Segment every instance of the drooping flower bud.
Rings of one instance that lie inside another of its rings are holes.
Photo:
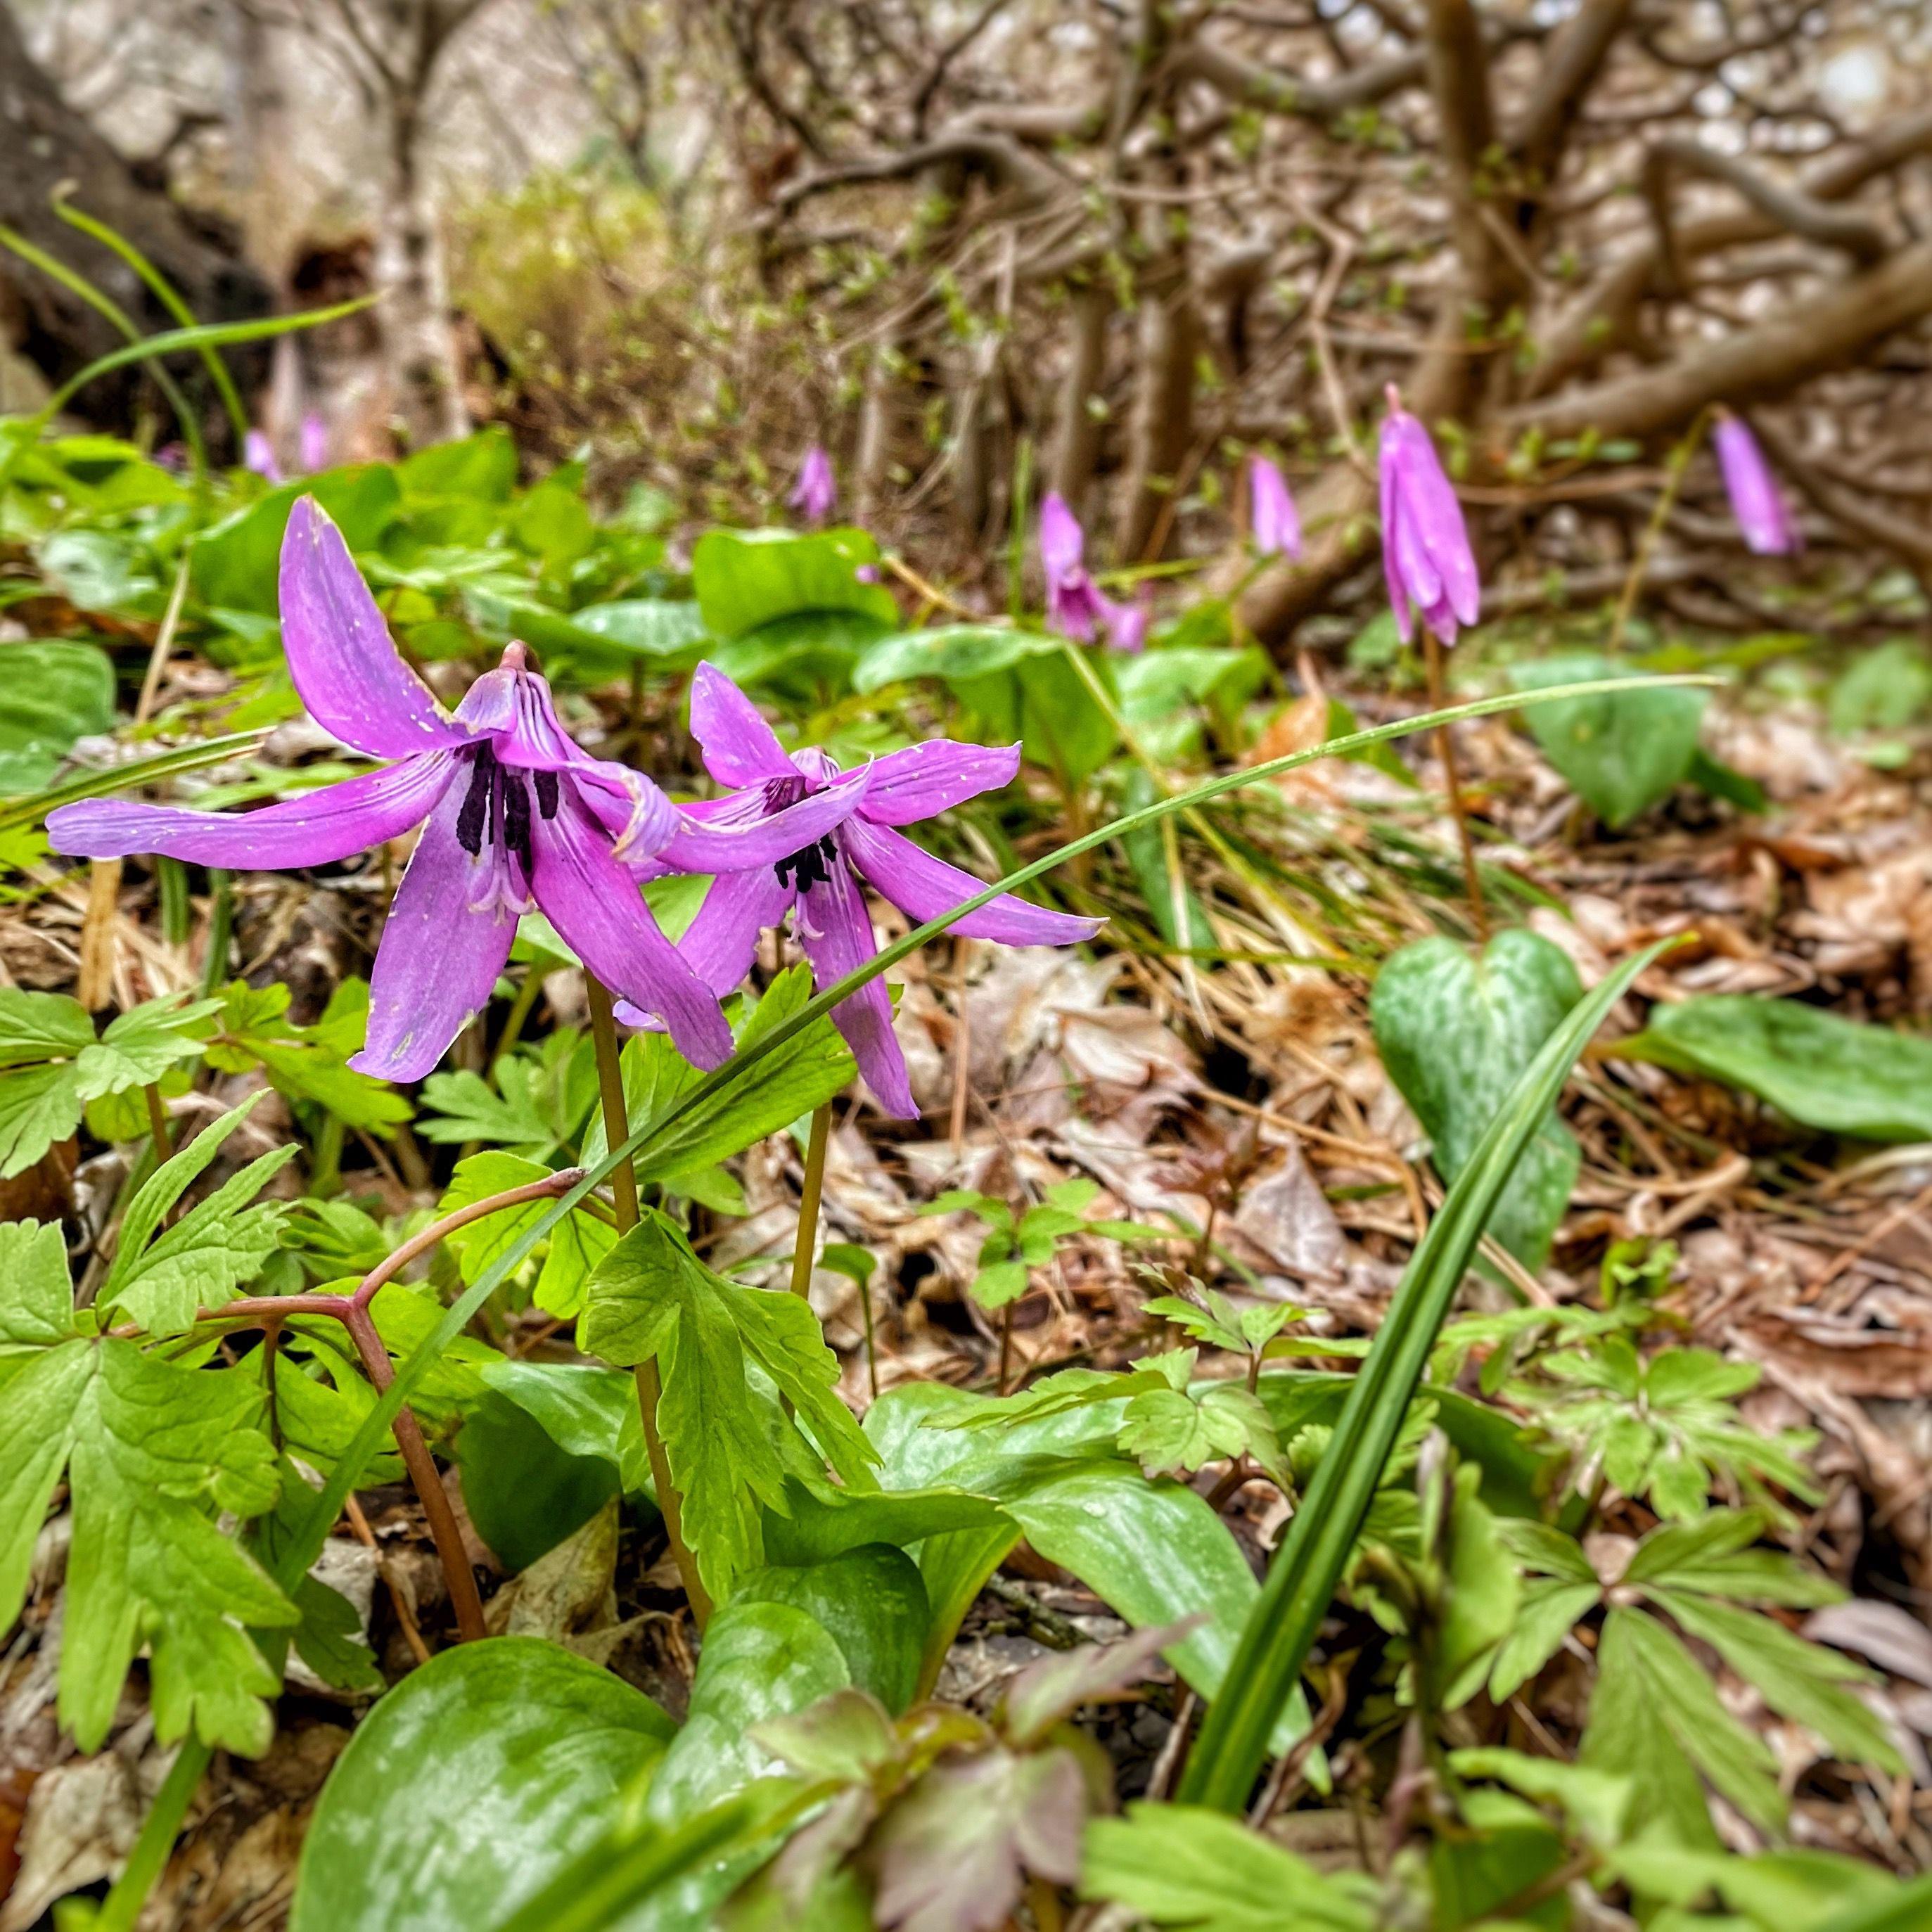
[[[1257,453],[1250,456],[1248,465],[1249,502],[1250,532],[1256,549],[1262,554],[1282,554],[1293,560],[1303,556],[1303,538],[1298,515],[1286,479],[1280,467],[1270,460]]]
[[[1749,549],[1758,554],[1796,554],[1802,549],[1802,532],[1750,430],[1742,420],[1726,412],[1719,416],[1713,434],[1716,453],[1731,506]]]
[[[1480,580],[1462,511],[1426,430],[1418,420],[1402,408],[1398,392],[1391,385],[1388,392],[1389,412],[1382,427],[1379,445],[1380,491],[1384,569],[1390,604],[1399,627],[1406,637],[1418,616],[1444,644],[1454,644],[1460,626],[1475,623],[1480,612]]]
[[[789,506],[800,512],[811,524],[822,524],[832,515],[836,506],[836,489],[830,458],[823,446],[814,442],[806,452],[788,502]]]

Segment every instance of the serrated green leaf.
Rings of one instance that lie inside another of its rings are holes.
[[[171,1743],[193,1728],[205,1740],[251,1754],[266,1748],[277,1676],[241,1627],[292,1624],[296,1610],[240,1546],[216,1526],[216,1511],[258,1515],[274,1503],[278,1488],[274,1449],[260,1426],[263,1400],[259,1379],[245,1371],[191,1370],[146,1356],[130,1342],[77,1340],[45,1351],[9,1380],[0,1420],[0,1620],[10,1624],[19,1610],[34,1538],[63,1466],[68,1468],[74,1520],[58,1681],[58,1713],[83,1750],[97,1750],[109,1730],[129,1664],[142,1644],[150,1648],[150,1696],[159,1738]]]
[[[84,1102],[131,1088],[153,1084],[181,1061],[200,1057],[207,1018],[220,1008],[219,1000],[202,1000],[184,1006],[172,998],[151,1002],[120,1015],[110,1022],[100,1040],[84,1047],[76,1058],[77,1091]]]
[[[1699,1848],[1718,1843],[1698,1783],[1699,1774],[1758,1828],[1774,1834],[1783,1830],[1788,1805],[1776,1782],[1777,1762],[1765,1742],[1726,1710],[1709,1676],[1662,1623],[1640,1609],[1612,1607],[1603,1627],[1598,1647],[1598,1672],[1579,1762],[1630,1778],[1636,1793],[1630,1824],[1634,1834],[1650,1827],[1662,1836]]]
[[[579,1210],[551,1231],[533,1294],[536,1305],[547,1312],[567,1319],[580,1311],[590,1274],[616,1242],[614,1228],[592,1214]],[[473,1282],[541,1218],[550,1203],[540,1198],[492,1214],[459,1231],[448,1239],[465,1284]],[[446,1215],[494,1195],[544,1178],[551,1170],[506,1152],[480,1153],[458,1162],[451,1184],[438,1204],[438,1215]]]
[[[1371,1932],[1378,1918],[1370,1881],[1346,1874],[1325,1877],[1294,1854],[1220,1813],[1190,1806],[1138,1801],[1129,1805],[1124,1819],[1096,1818],[1086,1827],[1080,1890],[1084,1898],[1116,1903],[1156,1926],[1198,1928],[1200,1932],[1278,1932],[1287,1923],[1314,1932]]]
[[[0,1179],[9,1179],[37,1164],[55,1142],[68,1138],[80,1125],[82,1113],[77,1070],[71,1062],[20,1067],[0,1075]]]
[[[74,1334],[73,1293],[64,1243],[60,1224],[22,1220],[0,1222],[0,1382],[4,1382],[9,1361],[32,1351],[54,1346]]]
[[[1654,1587],[1647,1594],[1690,1635],[1710,1645],[1732,1669],[1754,1686],[1773,1710],[1812,1730],[1841,1760],[1877,1768],[1893,1776],[1903,1774],[1905,1766],[1880,1721],[1862,1702],[1840,1686],[1849,1682],[1881,1682],[1875,1675],[1839,1653],[1802,1639],[1766,1616],[1690,1594]]]
[[[78,1001],[64,994],[31,992],[10,986],[0,988],[0,1068],[53,1058],[70,1059],[94,1042],[95,1033],[92,1018]]]
[[[104,1304],[111,1304],[113,1291],[132,1270],[170,1210],[212,1162],[224,1143],[248,1115],[260,1098],[257,1094],[215,1120],[169,1158],[135,1193],[124,1215],[115,1261],[103,1286],[100,1298]]]
[[[152,1334],[180,1334],[193,1327],[198,1308],[218,1309],[238,1294],[241,1284],[253,1279],[278,1247],[284,1204],[247,1204],[299,1150],[292,1144],[261,1156],[240,1171],[146,1249],[131,1253],[124,1241],[98,1303],[104,1309],[117,1309]]]
[[[1488,1685],[1492,1700],[1500,1705],[1542,1669],[1556,1654],[1574,1626],[1598,1603],[1602,1592],[1596,1582],[1576,1582],[1544,1577],[1532,1580],[1523,1587],[1516,1621],[1496,1652]]]

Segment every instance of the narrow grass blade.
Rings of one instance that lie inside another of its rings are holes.
[[[1519,1081],[1418,1248],[1349,1394],[1329,1446],[1274,1557],[1222,1688],[1201,1730],[1178,1794],[1179,1800],[1238,1814],[1246,1804],[1268,1752],[1269,1737],[1330,1604],[1444,1317],[1472,1259],[1496,1202],[1580,1054],[1616,1000],[1671,941],[1660,942],[1605,978],[1568,1016]]]
[[[52,202],[57,218],[106,247],[130,268],[172,316],[184,328],[197,327],[199,320],[168,280],[142,252],[108,224],[72,206],[57,191]],[[224,362],[214,347],[204,344],[199,352],[230,417],[238,450],[241,448],[250,426],[248,414]]]
[[[35,823],[61,806],[155,782],[244,757],[259,748],[268,734],[266,728],[226,735],[182,746],[103,770],[88,773],[56,787],[0,804],[0,832]]]

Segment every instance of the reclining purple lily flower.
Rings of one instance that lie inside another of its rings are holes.
[[[1084,566],[1084,531],[1059,493],[1049,491],[1041,504],[1039,544],[1046,582],[1046,613],[1048,627],[1072,641],[1090,643],[1097,624],[1106,630],[1111,649],[1134,653],[1144,646],[1150,613],[1146,603],[1122,604],[1109,598],[1100,590]]]
[[[1298,513],[1286,481],[1278,464],[1257,452],[1250,455],[1248,464],[1249,501],[1250,531],[1256,550],[1262,555],[1280,554],[1298,560],[1304,554],[1303,536]]]
[[[368,1043],[350,1064],[360,1071],[398,1082],[424,1076],[491,995],[524,912],[539,906],[590,971],[634,1006],[659,1016],[686,1058],[708,1068],[729,1057],[733,1041],[716,997],[658,929],[622,859],[685,847],[700,864],[729,863],[739,844],[685,822],[654,783],[624,766],[589,757],[562,728],[544,680],[529,668],[525,646],[512,643],[448,718],[402,660],[338,530],[311,496],[292,509],[281,552],[280,592],[284,645],[293,681],[311,716],[348,746],[394,762],[381,770],[236,816],[105,799],[75,803],[50,814],[47,831],[56,850],[102,859],[148,852],[235,869],[290,869],[326,864],[424,827],[398,890],[373,968]],[[747,846],[747,860],[836,820],[836,798]]]
[[[1406,638],[1418,615],[1442,643],[1453,646],[1460,626],[1476,623],[1480,610],[1480,581],[1461,508],[1425,428],[1401,406],[1399,393],[1392,384],[1387,391],[1389,410],[1380,433],[1379,462],[1383,554],[1388,595],[1398,627]]]
[[[796,908],[795,932],[821,988],[866,964],[877,950],[861,879],[916,922],[924,922],[976,896],[983,883],[927,853],[897,830],[1010,782],[1020,765],[1019,747],[991,748],[936,740],[904,748],[847,774],[818,749],[788,753],[761,715],[729,678],[708,664],[700,664],[693,677],[690,726],[712,777],[738,789],[717,800],[681,808],[687,819],[721,834],[770,830],[806,803],[837,801],[838,820],[810,841],[790,844],[782,856],[718,873],[680,946],[704,982],[721,994],[738,986],[752,966],[760,932]],[[835,1007],[832,1016],[872,1091],[887,1112],[905,1118],[917,1114],[883,976]],[[955,933],[1010,945],[1071,944],[1092,938],[1103,922],[1052,911],[1005,893],[953,926]],[[695,842],[687,833],[665,848],[660,868],[685,862]],[[626,1024],[644,1024],[643,1015],[619,1011]]]
[[[830,456],[822,445],[814,442],[807,449],[794,486],[787,500],[789,506],[800,512],[809,522],[816,524],[825,522],[836,507],[836,488]]]
[[[1716,453],[1732,510],[1749,549],[1758,554],[1797,554],[1802,548],[1802,534],[1752,432],[1743,420],[1725,411],[1718,416],[1714,432]]]

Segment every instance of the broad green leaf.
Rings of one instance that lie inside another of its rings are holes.
[[[745,531],[714,528],[700,538],[692,552],[692,583],[707,630],[716,638],[733,640],[779,618],[819,612],[854,612],[890,626],[898,620],[898,606],[889,590],[857,580],[856,570],[878,562],[878,545],[868,533],[854,529],[836,529],[806,534],[775,529]]]
[[[808,1612],[788,1602],[749,1600],[727,1604],[716,1612],[706,1630],[686,1721],[652,1782],[646,1808],[652,1819],[669,1822],[686,1817],[764,1774],[774,1760],[749,1735],[753,1727],[774,1718],[793,1716],[850,1684],[849,1668],[838,1642]]]
[[[752,1572],[740,1580],[733,1604],[781,1603],[806,1612],[831,1635],[843,1655],[854,1685],[872,1694],[895,1716],[905,1710],[916,1694],[929,1614],[927,1594],[917,1566],[902,1550],[883,1543],[853,1547],[820,1564],[768,1567]]]
[[[1769,1834],[1782,1832],[1788,1806],[1776,1782],[1777,1762],[1765,1742],[1726,1710],[1708,1675],[1662,1623],[1640,1609],[1612,1607],[1600,1634],[1598,1675],[1578,1762],[1630,1779],[1636,1794],[1630,1824],[1634,1834],[1649,1828],[1664,1837],[1699,1848],[1717,1844],[1698,1780],[1701,1776],[1751,1822]]]
[[[512,1573],[523,1571],[590,1520],[620,1489],[614,1460],[568,1453],[526,1409],[493,1389],[487,1389],[465,1416],[453,1451],[463,1473],[464,1501],[477,1533]]]
[[[1654,1007],[1647,1029],[1617,1042],[1617,1053],[1740,1087],[1771,1103],[1794,1121],[1828,1132],[1886,1142],[1932,1139],[1932,1041],[1893,1027],[1856,1022],[1797,1000],[1737,994],[1713,994]]]
[[[1138,1801],[1128,1805],[1124,1818],[1096,1818],[1086,1828],[1080,1891],[1083,1898],[1116,1903],[1156,1926],[1198,1928],[1200,1932],[1280,1932],[1287,1924],[1313,1932],[1371,1932],[1378,1921],[1372,1882],[1346,1874],[1326,1877],[1294,1854],[1220,1813],[1191,1806]]]
[[[1867,730],[1898,731],[1911,724],[1932,698],[1932,666],[1918,639],[1895,638],[1859,652],[1832,686],[1827,704],[1827,718],[1834,735],[1848,737]]]
[[[201,536],[194,548],[191,583],[201,603],[237,611],[273,615],[278,609],[277,590],[280,552],[289,514],[298,496],[311,494],[341,531],[350,552],[359,554],[376,548],[396,513],[400,496],[394,470],[386,464],[334,470],[274,488],[250,506],[225,518]]]
[[[1453,1183],[1469,1165],[1486,1130],[1503,1108],[1521,1072],[1582,996],[1575,968],[1559,947],[1524,928],[1500,932],[1475,958],[1447,938],[1430,938],[1402,947],[1384,963],[1373,988],[1371,1010],[1376,1044],[1390,1074],[1431,1138],[1436,1162],[1446,1183]],[[1490,1222],[1493,1236],[1533,1270],[1543,1264],[1577,1177],[1581,1158],[1574,1139],[1552,1109],[1524,1151]]]
[[[0,794],[36,792],[50,782],[78,739],[107,732],[114,723],[115,678],[112,662],[106,652],[91,644],[62,640],[0,643]]]
[[[395,467],[396,480],[406,498],[454,497],[506,503],[514,494],[519,467],[514,439],[506,425],[492,423],[464,439],[429,446],[404,458]]]
[[[505,1636],[448,1649],[407,1677],[365,1718],[330,1774],[304,1840],[290,1922],[292,1932],[448,1932],[448,1928],[496,1925],[615,1823],[676,1732],[670,1719],[650,1699],[560,1646],[536,1638]]]
[[[1119,729],[1060,650],[1024,658],[1010,670],[957,682],[955,687],[962,704],[979,719],[983,736],[990,742],[1021,741],[1027,760],[1054,774],[1064,787],[1082,784],[1120,750]]]
[[[1449,1546],[1444,1606],[1432,1650],[1439,1708],[1458,1708],[1479,1690],[1500,1645],[1511,1636],[1520,1614],[1522,1593],[1516,1572],[1499,1533],[1496,1520],[1478,1497],[1480,1471],[1468,1466],[1458,1470],[1448,1527]]]
[[[1629,689],[1557,700],[1528,708],[1526,715],[1530,730],[1546,757],[1606,826],[1619,830],[1666,797],[1689,772],[1708,694],[1682,686],[1660,686],[1654,689]],[[1535,689],[1615,676],[1618,667],[1606,657],[1565,653],[1517,668],[1515,675],[1518,688]]]
[[[709,636],[700,610],[696,602],[649,598],[635,598],[584,607],[572,613],[572,621],[626,656],[665,659],[694,656]]]
[[[17,1220],[0,1222],[0,1384],[4,1383],[10,1365],[32,1351],[56,1346],[76,1334],[72,1288],[65,1246],[59,1223]]]
[[[852,674],[854,690],[867,694],[892,683],[918,677],[933,677],[952,684],[1007,670],[1028,656],[1057,654],[1061,647],[1059,639],[1000,626],[958,624],[892,634],[868,647]]]

